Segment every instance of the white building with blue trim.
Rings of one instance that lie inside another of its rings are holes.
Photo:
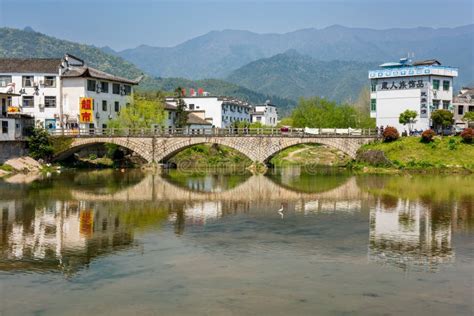
[[[440,62],[436,60],[429,60],[412,62],[406,58],[402,58],[399,62],[395,62],[385,63],[379,66],[379,69],[369,71],[368,76],[371,83],[371,98],[370,109],[371,117],[376,118],[376,126],[392,126],[398,129],[399,132],[408,131],[408,126],[404,126],[398,122],[400,114],[406,110],[416,111],[418,114],[413,128],[419,130],[425,130],[430,128],[432,124],[430,118],[432,112],[438,109],[442,109],[453,110],[453,79],[458,76],[458,69],[453,67],[442,66]]]

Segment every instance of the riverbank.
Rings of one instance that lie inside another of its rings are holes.
[[[373,173],[387,173],[402,172],[406,171],[410,172],[423,173],[437,172],[442,173],[474,173],[474,144],[465,144],[459,136],[449,136],[447,137],[435,137],[433,141],[429,143],[423,143],[419,137],[403,137],[395,141],[387,143],[379,141],[362,146],[358,152],[356,161],[351,164],[351,168],[357,171],[361,171]]]

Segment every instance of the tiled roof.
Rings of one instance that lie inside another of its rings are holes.
[[[411,64],[414,66],[424,66],[437,65],[441,65],[441,64],[438,60],[434,59],[428,59],[430,60],[415,61]]]
[[[192,124],[199,125],[212,125],[211,123],[207,121],[192,113],[189,113],[188,116],[187,123],[188,125]]]
[[[0,58],[0,73],[39,73],[58,74],[61,63],[61,58]]]
[[[82,67],[74,67],[67,70],[63,73],[62,77],[85,77],[106,80],[120,82],[131,84],[138,84],[139,79],[132,80],[117,76],[109,74],[91,67],[84,66]]]

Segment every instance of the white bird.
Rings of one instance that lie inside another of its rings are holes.
[[[279,213],[282,219],[283,219],[284,215],[283,212],[284,208],[282,206],[277,212]]]

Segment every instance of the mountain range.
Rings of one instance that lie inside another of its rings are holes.
[[[213,31],[173,47],[155,47],[143,45],[133,49],[115,51],[109,47],[97,47],[55,38],[35,31],[28,27],[23,30],[8,28],[0,28],[0,57],[60,57],[69,52],[83,59],[91,66],[116,75],[133,78],[146,74],[138,89],[173,91],[178,85],[189,89],[201,87],[212,94],[238,97],[253,103],[261,103],[269,99],[287,113],[300,97],[321,96],[340,102],[355,100],[362,89],[368,85],[367,71],[386,61],[395,61],[409,53],[414,53],[417,59],[437,58],[442,64],[460,67],[459,76],[455,81],[455,88],[474,83],[474,24],[452,28],[418,28],[378,30],[333,26],[322,29],[306,29],[283,34],[261,34],[235,30]]]
[[[445,65],[455,66],[461,68],[459,82],[464,83],[472,83],[474,70],[474,24],[451,28],[430,28],[424,27],[377,30],[364,28],[353,28],[336,25],[321,29],[309,28],[283,34],[259,34],[246,31],[233,30],[213,31],[173,47],[156,47],[144,45],[131,49],[115,52],[109,48],[105,48],[108,52],[120,56],[156,76],[167,77],[182,77],[191,79],[210,78],[224,78],[239,68],[259,59],[266,58],[292,50],[320,61],[331,61],[336,60],[365,62],[382,61],[394,61],[413,53],[416,59],[438,59]]]

